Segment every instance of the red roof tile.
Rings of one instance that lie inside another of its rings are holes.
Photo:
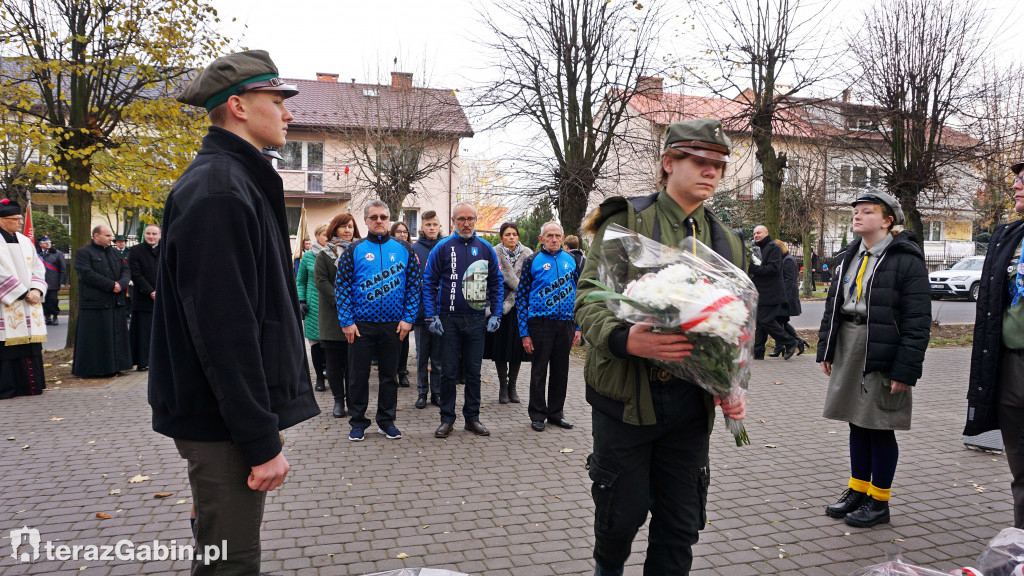
[[[454,92],[446,89],[414,88],[400,89],[387,85],[365,84],[296,79],[285,80],[298,86],[299,93],[287,101],[288,109],[295,118],[290,124],[297,128],[321,128],[362,130],[368,126],[390,125],[396,128],[424,130],[451,137],[472,137],[474,132]]]

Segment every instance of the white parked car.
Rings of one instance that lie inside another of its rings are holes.
[[[984,256],[971,256],[963,259],[953,265],[950,269],[936,272],[929,274],[930,290],[933,299],[939,299],[944,296],[968,297],[972,301],[977,301]]]

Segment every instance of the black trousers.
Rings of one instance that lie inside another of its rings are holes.
[[[561,420],[566,396],[569,365],[569,357],[576,326],[570,321],[541,318],[530,318],[528,322],[529,333],[533,342],[534,350],[532,363],[528,411],[530,419],[534,421],[550,420],[554,421]],[[545,398],[545,387],[548,391]],[[550,365],[550,380],[548,373]]]
[[[59,298],[58,294],[59,288],[50,289],[48,288],[42,305],[45,316],[59,316]]]
[[[650,385],[657,423],[643,426],[632,425],[593,410],[593,428],[594,450],[587,461],[595,506],[595,559],[601,567],[612,571],[622,568],[630,554],[634,538],[650,512],[649,540],[644,570],[645,576],[666,575],[688,575],[692,562],[692,548],[706,523],[706,500],[710,481],[708,417],[704,401],[704,392],[694,385],[678,380]]]
[[[409,372],[408,367],[408,361],[410,346],[410,340],[413,336],[413,331],[410,331],[406,338],[400,342],[400,347],[397,364],[397,376],[408,376]]]
[[[347,341],[320,340],[320,346],[323,352],[325,365],[325,375],[335,402],[344,402],[347,395],[348,351],[349,346]]]
[[[417,392],[424,395],[428,393],[439,394],[442,375],[441,368],[441,337],[431,333],[426,325],[415,325],[415,332],[417,359]]]
[[[209,547],[219,547],[223,539],[227,541],[227,557],[208,564],[201,560],[192,560],[191,576],[224,575],[251,576],[259,573],[261,550],[260,533],[267,491],[252,491],[246,483],[252,468],[245,463],[239,448],[229,441],[213,441],[209,442],[175,439],[175,443],[181,457],[187,460],[189,481],[196,515],[195,533],[197,553]]]
[[[764,356],[767,339],[769,335],[773,338],[777,346],[783,346],[788,349],[793,347],[798,343],[785,330],[779,320],[778,316],[781,306],[759,306],[757,312],[757,320],[753,352],[756,358]]]
[[[310,344],[310,353],[312,365],[315,374],[317,378],[325,377],[325,354],[323,349],[321,343],[318,341]]]
[[[1024,455],[1020,451],[1019,441],[1024,429],[1024,351],[1019,351],[1004,349],[1000,369],[1000,385],[997,417],[1012,478],[1011,485],[1011,493],[1014,504],[1014,524],[1016,528],[1024,529]]]
[[[368,406],[369,388],[369,377],[371,370],[371,358],[378,358],[378,371],[379,381],[377,409],[375,420],[379,427],[383,429],[395,422],[397,411],[397,382],[396,371],[401,341],[397,332],[398,322],[373,323],[369,322],[356,322],[360,334],[349,347],[348,409],[351,427],[368,428],[371,422],[364,416]]]

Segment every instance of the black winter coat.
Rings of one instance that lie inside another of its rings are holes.
[[[155,290],[158,267],[159,244],[154,247],[144,242],[127,249],[127,258],[133,284],[131,303],[133,311],[152,311],[154,307],[154,300],[151,295]]]
[[[783,257],[782,264],[782,270],[784,283],[786,291],[788,307],[787,317],[792,317],[799,316],[802,312],[802,308],[799,296],[799,267],[796,259],[792,254],[788,254]]]
[[[44,263],[45,273],[45,278],[47,285],[47,291],[55,291],[59,290],[61,286],[67,283],[67,271],[64,253],[56,248],[51,247],[49,250],[40,250],[39,254]]]
[[[320,414],[310,380],[294,278],[282,182],[270,162],[252,144],[221,128],[210,127],[197,156],[172,188],[165,205],[153,321],[149,381],[149,402],[153,410],[153,429],[169,437],[202,441],[234,441],[249,466],[266,463],[282,451],[279,431]]]
[[[418,259],[424,279],[425,279],[425,269],[427,264],[427,260],[431,251],[443,238],[440,234],[437,239],[431,240],[424,236],[420,236],[416,243],[411,246]],[[424,303],[421,296],[419,310],[415,324],[420,325],[425,325]]]
[[[867,351],[864,374],[879,371],[886,373],[892,380],[914,386],[921,375],[923,363],[930,336],[931,316],[931,302],[927,268],[921,251],[911,232],[902,232],[896,236],[878,261],[862,296],[867,302]],[[858,236],[837,258],[839,263],[834,272],[819,333],[817,362],[833,361],[841,321],[841,308],[846,295],[842,293],[843,279],[859,259],[861,240]]]
[[[130,279],[130,272],[120,252],[114,246],[101,247],[94,243],[87,244],[74,252],[74,267],[78,275],[79,285],[78,297],[80,309],[106,309],[125,305],[125,295]],[[115,294],[113,290],[116,282],[120,285],[121,291]]]
[[[1024,219],[999,226],[993,233],[983,267],[979,295],[977,302],[968,393],[968,411],[964,434],[970,436],[998,428],[997,415],[1000,367],[1002,358],[1002,318],[1005,308],[1012,300],[1006,287],[1007,266],[1017,266],[1013,254],[1024,238]],[[1018,450],[1024,450],[1023,442]]]
[[[758,305],[765,306],[770,306],[782,304],[788,304],[788,300],[782,272],[782,251],[769,234],[760,241],[755,243],[761,250],[761,265],[750,264],[749,274],[758,292]],[[785,312],[784,308],[780,313]]]

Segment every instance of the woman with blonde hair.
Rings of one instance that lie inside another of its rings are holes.
[[[819,334],[817,359],[829,380],[823,417],[849,422],[850,477],[848,487],[836,503],[826,507],[826,514],[857,527],[870,527],[890,521],[889,501],[898,458],[895,430],[910,430],[913,388],[920,377],[930,335],[931,315],[930,287],[923,254],[911,232],[903,232],[904,215],[896,199],[883,191],[870,191],[853,201],[853,232],[859,236],[839,256],[839,263],[829,292]]]
[[[325,364],[324,353],[319,341],[318,314],[318,300],[313,270],[316,257],[326,244],[328,239],[326,235],[327,223],[317,225],[314,231],[315,242],[311,242],[310,248],[305,250],[299,262],[296,272],[296,282],[300,311],[303,317],[304,327],[304,335],[310,343],[310,352],[312,363],[316,376],[315,391],[325,391]]]

